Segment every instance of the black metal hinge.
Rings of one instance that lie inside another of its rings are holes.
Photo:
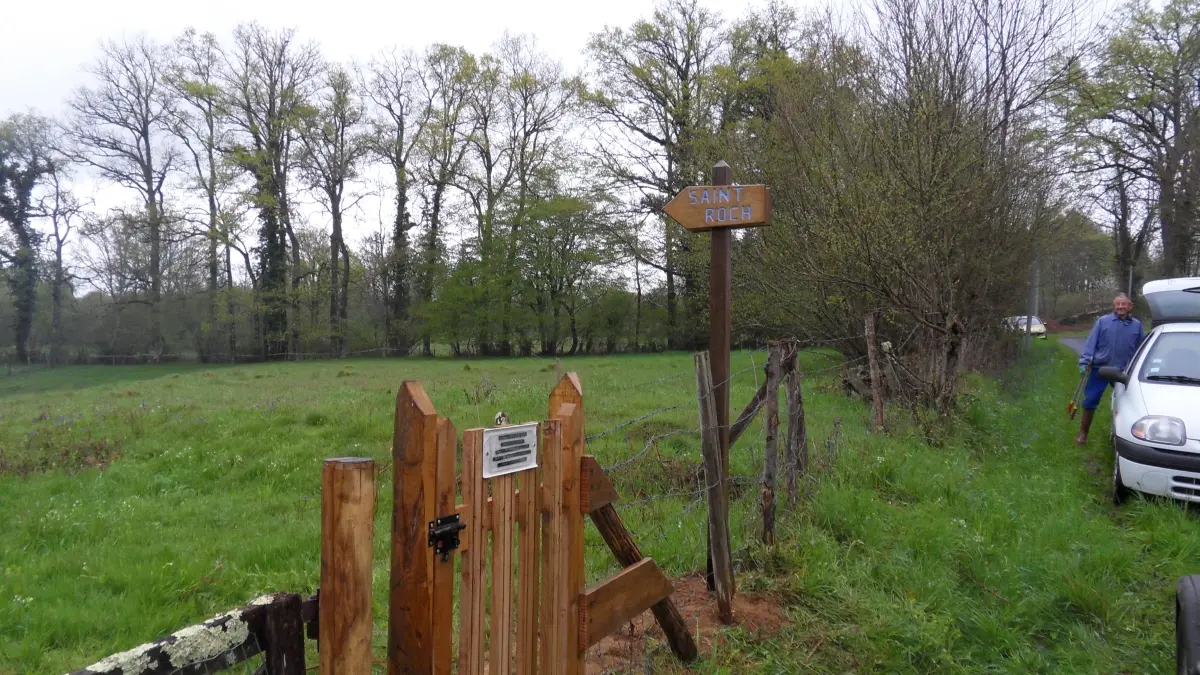
[[[436,555],[441,555],[443,563],[449,560],[450,552],[458,548],[460,544],[458,533],[466,527],[460,520],[460,516],[456,514],[436,519],[429,523],[428,546],[434,548]]]

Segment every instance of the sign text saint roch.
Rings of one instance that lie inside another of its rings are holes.
[[[769,224],[771,217],[771,195],[766,185],[711,185],[687,187],[665,206],[666,213],[690,231],[702,232],[719,228],[743,228]]]

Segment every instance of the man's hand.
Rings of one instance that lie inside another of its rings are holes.
[[[1080,375],[1082,375],[1086,374],[1088,369],[1086,365],[1080,364],[1079,367],[1079,371]]]

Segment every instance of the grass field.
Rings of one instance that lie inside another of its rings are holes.
[[[1200,569],[1200,524],[1190,512],[1170,503],[1135,502],[1116,511],[1106,499],[1110,464],[1103,419],[1089,448],[1078,449],[1063,410],[1076,376],[1071,354],[1052,343],[1044,343],[1001,382],[977,379],[938,447],[927,445],[895,411],[890,436],[867,434],[865,407],[842,396],[829,370],[806,379],[806,407],[816,464],[800,509],[782,515],[779,545],[769,552],[758,547],[754,481],[763,455],[760,429],[755,425],[733,451],[736,496],[734,527],[740,591],[772,597],[786,610],[790,622],[770,637],[736,628],[721,636],[697,672],[959,672],[1136,673],[1173,672],[1173,580]],[[434,403],[460,429],[487,425],[499,409],[516,421],[543,418],[555,372],[546,359],[316,362],[249,366],[84,368],[22,374],[0,380],[0,674],[66,672],[245,602],[263,591],[312,591],[319,573],[319,486],[321,459],[346,454],[388,458],[396,386],[404,379],[422,379]],[[614,469],[622,514],[645,551],[674,576],[704,568],[704,508],[695,493],[699,453],[690,355],[564,359],[582,377],[589,435],[661,408],[659,414],[591,441],[588,450]],[[391,480],[381,473],[376,550],[376,617],[384,616]],[[734,409],[749,398],[760,376],[761,354],[734,357]],[[609,554],[589,530],[587,575],[592,581],[612,573]],[[813,372],[832,364],[829,354],[806,353],[801,367]],[[654,653],[658,672],[676,671],[661,648]],[[647,451],[646,439],[673,431]],[[377,647],[384,643],[385,627],[377,620]],[[839,419],[837,449],[827,446]]]

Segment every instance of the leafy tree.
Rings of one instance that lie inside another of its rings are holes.
[[[6,226],[10,239],[0,239],[0,258],[10,266],[7,276],[15,307],[15,356],[18,361],[27,362],[30,358],[28,347],[36,306],[38,272],[37,253],[42,237],[33,225],[37,212],[36,192],[54,173],[52,125],[48,119],[31,114],[16,114],[0,122],[0,218]]]

